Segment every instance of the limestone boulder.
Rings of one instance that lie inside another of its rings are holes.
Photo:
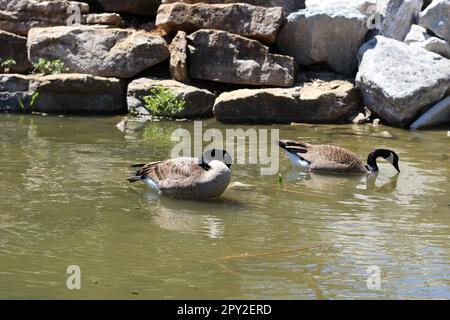
[[[368,31],[367,14],[364,10],[363,5],[359,3],[343,2],[333,2],[315,3],[305,9],[300,10],[289,15],[286,22],[282,28],[278,37],[277,45],[281,53],[293,56],[299,65],[326,64],[337,72],[346,75],[352,74],[356,70],[357,64],[357,53],[359,48],[363,42],[365,36]]]
[[[28,61],[26,48],[27,38],[11,33],[0,30],[0,65],[4,62],[10,59],[14,60],[15,64],[11,65],[9,68],[10,72],[15,72],[20,73],[25,72],[30,69],[31,65]],[[0,71],[4,71],[4,68],[0,66]]]
[[[57,114],[120,114],[126,112],[126,91],[125,84],[121,80],[114,78],[95,77],[90,75],[82,74],[65,74],[42,76],[10,74],[2,74],[0,77],[0,112],[29,112],[33,111]],[[31,98],[37,93],[33,104]],[[19,101],[21,101],[24,108],[20,105]]]
[[[183,31],[179,31],[173,39],[169,47],[170,53],[170,71],[172,78],[178,81],[185,82],[189,81],[188,69],[187,62],[187,44],[186,33]]]
[[[408,45],[405,43],[381,36],[377,36],[362,46],[359,53],[360,57],[360,64],[358,73],[356,77],[356,82],[362,93],[366,105],[386,123],[397,127],[407,127],[419,116],[434,104],[445,97],[450,87],[450,60],[422,48]]]
[[[190,4],[200,3],[218,4],[241,3],[246,3],[257,6],[270,7],[282,7],[285,11],[288,14],[295,11],[305,8],[305,0],[162,0],[162,3],[165,4],[179,2]]]
[[[441,55],[442,56],[450,59],[450,44],[446,41],[442,39],[432,36],[428,34],[426,29],[418,25],[413,25],[410,31],[406,37],[404,42],[410,45],[414,46],[418,46]]]
[[[334,80],[330,81],[318,81],[307,83],[301,86],[290,88],[244,89],[222,93],[216,100],[214,107],[214,115],[218,121],[229,123],[289,123],[293,122],[316,123],[348,123],[362,106],[359,91],[351,82],[344,80]]]
[[[199,88],[173,80],[163,79],[143,78],[139,78],[132,81],[128,86],[127,95],[128,107],[129,111],[134,110],[135,112],[144,114],[146,113],[143,101],[143,97],[149,95],[149,90],[156,87],[162,87],[171,90],[175,96],[185,101],[184,109],[175,116],[178,118],[186,118],[205,117],[212,116],[212,110],[216,96],[208,90]]]
[[[104,13],[98,14],[94,13],[92,14],[87,14],[85,18],[85,20],[86,24],[90,25],[94,25],[96,24],[112,26],[117,27],[122,27],[126,24],[122,18],[119,14],[113,13]]]
[[[86,15],[89,11],[89,4],[76,1],[54,0],[50,1],[30,0],[0,0],[0,29],[10,32],[25,36],[31,28],[38,27],[45,27],[67,25],[67,21],[74,12],[80,12],[80,22],[84,20]]]
[[[33,28],[29,32],[27,45],[29,60],[35,63],[40,57],[49,61],[58,59],[62,61],[71,73],[83,73],[108,77],[129,78],[148,68],[169,58],[169,52],[165,40],[160,36],[141,31],[137,31],[130,29],[107,28],[102,26],[64,26],[66,27]]]
[[[170,4],[164,4],[159,7],[156,22],[157,26],[169,32],[181,30],[188,32],[192,32],[201,29],[216,29],[221,30],[270,43],[274,42],[284,19],[284,13],[281,7],[266,8],[242,3],[224,4],[207,4],[203,3],[191,4],[177,2]]]
[[[397,40],[403,41],[410,30],[412,25],[418,22],[421,9],[423,5],[423,0],[382,0],[378,2],[378,11],[382,17],[380,28],[380,35]]]
[[[265,85],[286,87],[292,85],[294,78],[294,59],[288,56],[269,53],[269,48],[257,41],[223,31],[207,29],[202,29],[188,36],[189,60],[189,72],[190,78],[228,83],[252,85]]]
[[[425,10],[421,12],[420,17],[420,22],[419,24],[427,29],[431,30],[434,34],[450,43],[450,0],[434,0]]]

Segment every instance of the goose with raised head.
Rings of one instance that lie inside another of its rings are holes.
[[[139,164],[131,166],[140,168],[127,179],[130,182],[142,181],[155,191],[169,196],[173,198],[186,199],[194,199],[198,200],[215,198],[220,196],[226,189],[231,179],[231,173],[230,169],[232,160],[228,152],[220,149],[212,149],[204,152],[200,159],[188,157],[181,157],[144,164]]]
[[[400,173],[399,164],[399,156],[393,151],[385,149],[376,149],[369,154],[366,165],[356,154],[351,151],[341,147],[329,145],[316,145],[290,140],[279,140],[277,144],[284,150],[294,166],[299,166],[309,171],[345,173],[369,173],[378,172],[377,158],[381,157],[393,165],[396,170]]]

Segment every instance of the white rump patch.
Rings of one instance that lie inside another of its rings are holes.
[[[160,192],[161,192],[157,183],[151,179],[147,177],[146,176],[143,180],[146,185],[151,189],[159,193]]]
[[[303,169],[308,169],[310,164],[309,163],[309,162],[302,159],[297,155],[288,151],[284,150],[287,155],[289,158],[293,166],[300,167],[305,168]]]

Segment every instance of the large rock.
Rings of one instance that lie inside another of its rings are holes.
[[[360,65],[356,80],[357,85],[361,89],[366,105],[373,111],[379,115],[382,120],[393,126],[406,127],[420,115],[435,103],[444,98],[450,87],[450,60],[446,59],[441,56],[418,47],[410,46],[402,42],[380,36],[377,36],[362,46],[360,50]]]
[[[119,14],[113,13],[102,13],[100,14],[87,14],[85,18],[85,20],[86,24],[90,25],[94,25],[96,24],[112,26],[117,27],[123,27],[125,24],[125,22]]]
[[[420,15],[420,25],[430,30],[435,34],[450,43],[450,0],[434,0]]]
[[[72,26],[68,27],[34,28],[30,30],[27,43],[29,60],[35,63],[40,57],[49,60],[61,59],[71,73],[85,73],[100,76],[110,77],[129,78],[148,68],[169,58],[169,52],[165,41],[162,37],[145,32],[128,29],[122,29],[106,28],[102,26]]]
[[[187,61],[187,44],[186,33],[183,31],[178,31],[177,35],[173,39],[169,48],[170,52],[170,71],[171,75],[175,80],[183,82],[187,82],[189,79]]]
[[[102,7],[104,11],[111,12],[120,12],[133,14],[140,15],[150,15],[154,16],[156,13],[158,8],[161,3],[161,0],[96,0]]]
[[[199,3],[190,5],[178,2],[171,4],[164,4],[159,7],[156,22],[157,26],[169,32],[181,30],[188,32],[192,32],[199,29],[217,29],[259,40],[266,42],[273,43],[276,39],[277,33],[283,22],[284,18],[283,9],[279,7],[267,8],[240,3],[228,4],[211,4]]]
[[[11,59],[15,61],[15,64],[10,66],[10,72],[15,72],[19,73],[27,71],[31,66],[28,61],[26,47],[27,39],[24,37],[0,30],[0,64],[5,61]],[[0,68],[0,70],[4,68]]]
[[[414,46],[418,46],[441,55],[446,58],[450,59],[450,44],[446,41],[442,39],[432,36],[428,34],[426,29],[418,25],[413,25],[410,31],[406,37],[404,42],[410,45]]]
[[[310,65],[319,63],[323,63],[328,65],[336,71],[346,75],[351,74],[356,70],[357,64],[357,52],[363,41],[368,30],[367,21],[367,15],[362,12],[361,4],[355,5],[345,2],[326,2],[322,4],[313,5],[288,16],[287,20],[278,37],[277,45],[281,53],[293,56],[300,65]]]
[[[69,17],[70,8],[78,7],[81,15],[81,19],[84,19],[89,10],[89,5],[82,2],[59,0],[48,1],[32,0],[0,0],[0,29],[21,35],[26,36],[30,29],[36,27],[43,27],[67,25],[67,20]]]
[[[214,115],[218,121],[230,123],[286,123],[295,122],[318,123],[347,123],[361,106],[361,101],[358,89],[350,82],[343,80],[335,80],[327,82],[320,81],[308,83],[299,87],[283,89],[279,88],[265,89],[244,89],[223,93],[217,98],[214,107]]]
[[[239,3],[246,3],[257,6],[270,7],[283,7],[283,8],[287,14],[305,8],[305,0],[164,0],[161,2],[165,4],[179,2],[191,4],[200,3],[218,4]]]
[[[74,24],[78,22],[81,24],[98,24],[121,27],[125,23],[118,14],[111,13],[95,14],[88,14],[90,6],[86,3],[77,1],[55,0],[46,1],[42,0],[0,0],[0,29],[26,36],[31,28],[40,27],[65,26]],[[79,12],[79,21],[75,19]]]
[[[420,12],[423,5],[423,0],[382,0],[378,2],[378,12],[382,15],[382,19],[380,29],[380,34],[386,37],[401,41],[403,41],[410,30],[410,29],[413,24],[418,22]]]
[[[207,90],[184,84],[180,82],[172,80],[168,80],[147,78],[140,78],[131,82],[128,86],[127,100],[129,110],[133,109],[139,113],[145,114],[143,101],[143,97],[149,95],[149,90],[155,87],[161,87],[172,90],[175,96],[185,101],[184,109],[175,116],[179,118],[191,118],[212,116],[213,105],[216,97],[214,94]]]
[[[189,46],[189,73],[191,78],[229,83],[252,85],[264,85],[281,86],[283,87],[292,85],[294,78],[294,61],[291,57],[269,53],[269,48],[256,41],[222,31],[207,29],[209,30],[200,30],[188,36]]]
[[[4,74],[0,76],[0,111],[17,112],[29,112],[34,111],[58,114],[119,114],[125,112],[126,108],[126,89],[124,84],[121,80],[113,78],[94,77],[90,75],[80,74],[65,74],[42,76],[10,74]],[[32,96],[37,92],[39,92],[33,104],[31,104]],[[20,106],[19,100],[21,101],[25,109]]]
[[[418,129],[436,126],[447,124],[450,124],[450,96],[449,96],[432,107],[423,114],[412,124],[411,123],[410,129]]]

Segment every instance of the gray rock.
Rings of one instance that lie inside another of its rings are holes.
[[[164,0],[161,2],[165,4],[179,2],[191,4],[200,3],[218,4],[239,3],[246,3],[257,6],[270,7],[274,7],[278,6],[283,8],[287,14],[305,8],[305,0]]]
[[[27,47],[30,61],[35,62],[40,58],[51,60],[60,59],[72,73],[83,73],[108,77],[129,78],[148,68],[169,58],[169,51],[163,38],[143,31],[137,31],[129,29],[117,29],[100,26],[73,26],[69,27],[34,28],[29,31]]]
[[[222,31],[206,29],[208,30],[200,30],[188,36],[189,60],[189,73],[191,78],[228,83],[255,85],[265,85],[280,86],[284,87],[292,85],[294,78],[294,61],[291,57],[269,53],[269,48],[256,41]]]
[[[31,65],[28,61],[26,48],[27,38],[11,33],[0,30],[0,48],[2,48],[0,51],[0,64],[8,59],[12,59],[17,63],[10,66],[10,72],[15,72],[20,73],[25,72],[31,68]],[[4,69],[0,67],[1,72]]]
[[[178,81],[183,82],[188,82],[189,80],[187,61],[187,44],[186,33],[183,31],[179,31],[173,39],[169,48],[170,52],[170,71],[172,78]]]
[[[323,63],[327,64],[336,71],[343,74],[348,75],[354,72],[357,66],[357,52],[363,41],[368,30],[366,14],[362,12],[361,4],[356,4],[336,2],[330,3],[326,2],[320,5],[313,5],[288,16],[287,20],[278,37],[277,45],[281,53],[293,56],[297,62],[302,65],[309,65],[319,63]]]
[[[85,20],[86,24],[93,25],[97,24],[118,27],[122,27],[126,24],[122,18],[119,14],[113,13],[102,13],[100,14],[87,14]]]
[[[450,98],[449,96],[432,107],[417,119],[410,127],[410,129],[419,129],[424,128],[441,125],[450,123]]]
[[[164,4],[159,7],[156,21],[156,25],[168,32],[182,30],[189,33],[201,29],[217,29],[259,40],[270,43],[273,43],[276,39],[277,34],[284,20],[284,16],[283,9],[279,7],[269,8],[254,6],[242,3],[222,4],[207,4],[203,3],[191,4],[187,4],[178,2],[171,4]]]
[[[413,24],[418,22],[420,12],[423,4],[423,0],[383,0],[378,2],[378,9],[382,16],[383,16],[380,28],[380,34],[386,37],[401,41],[403,41],[410,30],[410,29]]]
[[[402,42],[380,36],[377,36],[363,45],[360,50],[360,67],[356,78],[356,82],[362,93],[367,106],[388,124],[400,127],[407,127],[421,114],[444,97],[450,86],[450,60],[421,48],[410,46]]]
[[[0,74],[0,112],[13,112],[22,111],[19,101],[27,101],[31,98],[31,94],[29,94],[29,84],[30,80],[28,76],[16,74]]]
[[[120,12],[141,15],[149,15],[154,16],[158,8],[161,3],[161,0],[96,0],[102,7],[105,11],[110,12]]]
[[[450,0],[434,0],[420,15],[420,25],[430,30],[435,34],[450,43]]]
[[[450,59],[450,44],[444,40],[430,35],[427,33],[426,29],[418,25],[413,25],[410,31],[405,39],[405,43],[410,44],[408,45],[418,46],[441,55],[442,56]]]
[[[80,74],[65,74],[42,76],[10,74],[4,74],[0,76],[0,111],[17,112],[29,112],[33,111],[58,114],[118,114],[123,113],[126,109],[126,96],[125,85],[121,80],[113,78],[94,77],[90,75]],[[35,102],[31,106],[31,99],[35,92],[39,92]],[[23,103],[25,110],[20,106],[19,99]]]
[[[424,42],[425,41],[431,37],[432,36],[428,34],[426,29],[418,25],[414,24],[413,24],[410,29],[409,33],[407,35],[404,40],[404,42],[408,44]]]
[[[68,9],[78,7],[81,15],[81,21],[85,21],[85,17],[89,10],[89,5],[85,3],[76,1],[54,0],[50,1],[34,0],[0,0],[0,29],[3,30],[21,35],[26,36],[30,29],[36,27],[45,27],[67,25],[67,21],[71,13],[68,13]]]
[[[214,107],[214,115],[218,121],[229,123],[287,123],[296,122],[319,123],[348,123],[353,115],[361,106],[361,101],[358,89],[351,82],[340,80],[326,82],[320,81],[304,84],[303,86],[283,89],[279,88],[263,89],[244,89],[222,93],[216,100]]]
[[[205,117],[212,116],[212,109],[216,96],[208,90],[202,89],[182,83],[177,81],[165,79],[139,78],[132,81],[128,86],[128,91],[127,95],[129,104],[128,106],[129,110],[134,109],[134,110],[144,114],[140,110],[144,109],[143,97],[149,95],[149,90],[155,87],[161,87],[172,90],[177,97],[185,101],[184,109],[175,116],[178,118],[186,118]]]

